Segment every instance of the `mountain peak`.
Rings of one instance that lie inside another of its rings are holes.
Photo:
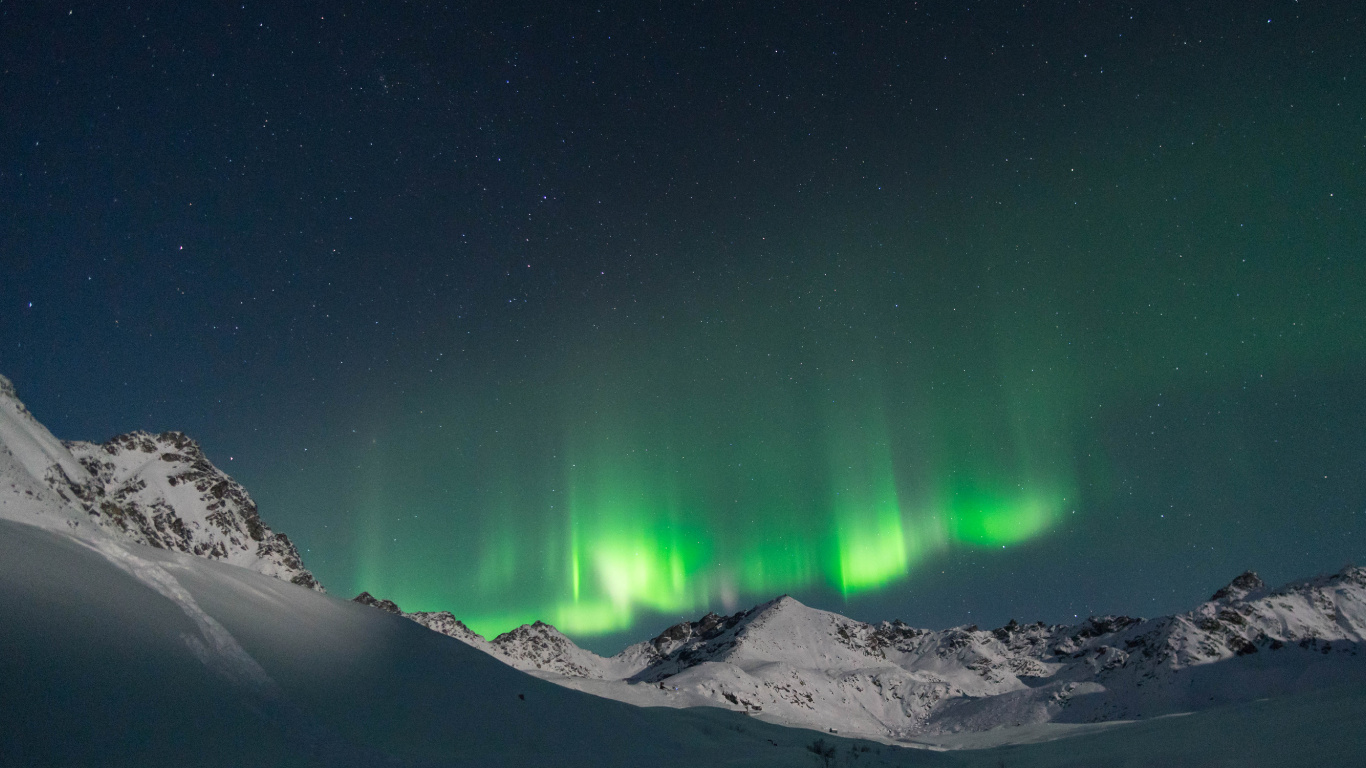
[[[113,455],[121,451],[138,452],[146,454],[160,453],[165,461],[181,460],[190,463],[208,460],[199,443],[181,431],[168,431],[157,434],[141,430],[131,432],[115,436],[99,446],[106,454]],[[78,442],[68,441],[68,447],[75,447],[82,444]]]
[[[595,654],[580,648],[554,626],[538,620],[531,624],[525,624],[495,637],[489,644],[491,652],[513,666],[528,671],[534,669],[566,677],[603,678],[602,666],[605,660]]]
[[[35,524],[62,528],[212,559],[247,568],[315,590],[323,590],[302,563],[297,547],[283,534],[271,530],[261,519],[258,509],[244,488],[207,459],[199,444],[181,432],[130,432],[101,443],[57,440],[23,405],[11,380],[0,375],[0,474],[6,482],[0,485],[0,503],[4,516]]]
[[[1341,569],[1335,576],[1338,579],[1350,581],[1366,586],[1366,568],[1348,564]]]
[[[367,591],[363,591],[351,600],[353,602],[372,607],[391,613],[398,615],[403,615],[403,613],[396,603],[390,600],[376,598]]]
[[[1246,598],[1252,592],[1266,588],[1265,582],[1253,571],[1249,570],[1236,577],[1227,585],[1219,590],[1211,597],[1211,601],[1217,601],[1226,599],[1239,600]]]
[[[530,624],[524,624],[495,637],[492,642],[500,644],[516,641],[522,641],[532,637],[553,638],[561,638],[566,637],[557,628],[540,620],[537,620]]]

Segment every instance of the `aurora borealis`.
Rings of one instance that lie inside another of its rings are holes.
[[[688,616],[747,607],[781,593],[855,617],[940,626],[1182,609],[1249,567],[1273,583],[1359,561],[1366,502],[1366,66],[1362,12],[1351,3],[1207,3],[1160,9],[1102,2],[1071,5],[823,4],[781,10],[746,4],[670,8],[336,4],[153,9],[1,7],[0,365],[38,416],[62,437],[97,439],[136,428],[185,430],[255,495],[265,519],[300,544],[307,564],[334,595],[371,591],[412,610],[449,610],[484,634],[541,618],[595,649],[611,651]]]

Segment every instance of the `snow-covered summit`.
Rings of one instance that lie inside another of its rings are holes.
[[[0,375],[0,516],[26,523],[178,551],[233,564],[321,591],[321,587],[302,563],[296,548],[284,534],[275,532],[262,521],[254,501],[241,485],[211,463],[196,442],[180,432],[149,433],[138,431],[117,436],[102,444],[58,441],[24,406],[11,382]]]
[[[496,636],[491,642],[495,654],[513,666],[526,671],[536,671],[571,677],[611,679],[625,670],[616,670],[611,662],[579,647],[553,626],[538,621]]]
[[[1216,591],[1210,599],[1211,601],[1230,600],[1242,600],[1247,598],[1255,592],[1264,591],[1267,586],[1255,572],[1248,570],[1236,577],[1227,585]]]
[[[790,596],[784,596],[730,616],[708,614],[697,621],[675,625],[651,640],[629,647],[615,658],[640,660],[647,663],[630,677],[633,681],[657,682],[706,662],[723,662],[748,667],[777,663],[832,670],[866,667],[870,659],[881,658],[877,641],[869,642],[871,627],[834,613],[808,607]]]

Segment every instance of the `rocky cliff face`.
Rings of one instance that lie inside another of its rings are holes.
[[[97,529],[117,539],[228,562],[322,592],[322,587],[303,565],[296,547],[284,534],[272,531],[261,519],[255,503],[243,487],[211,463],[196,442],[179,432],[121,434],[101,444],[85,442],[59,442],[30,414],[7,379],[0,376],[0,474],[10,494],[0,500],[0,513],[24,521]]]

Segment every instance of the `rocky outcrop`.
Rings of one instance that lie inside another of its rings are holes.
[[[388,612],[397,615],[406,616],[393,601],[378,599],[373,596],[368,592],[364,591],[351,600],[354,602]]]
[[[406,613],[392,600],[376,598],[368,592],[363,591],[351,600],[355,602],[409,619],[441,634],[454,638],[492,654],[496,655],[490,643],[481,636],[471,630],[449,612],[422,612]]]

